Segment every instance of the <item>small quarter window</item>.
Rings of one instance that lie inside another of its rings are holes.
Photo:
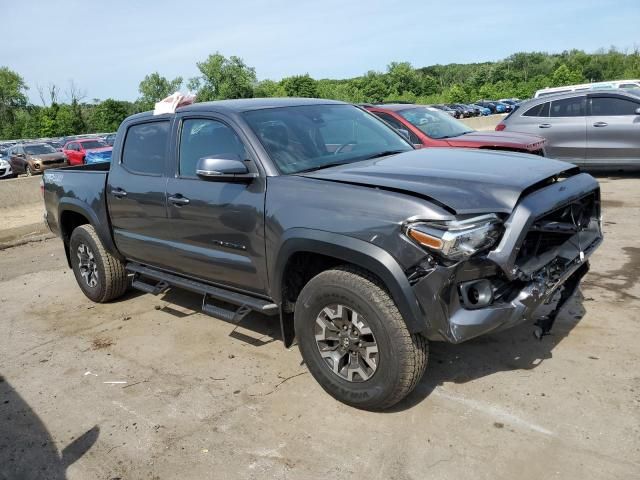
[[[546,102],[534,106],[527,110],[522,116],[543,117],[549,117],[550,102]]]

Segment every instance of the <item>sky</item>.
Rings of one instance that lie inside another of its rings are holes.
[[[640,47],[640,0],[498,0],[455,1],[303,0],[168,1],[76,0],[0,0],[0,66],[6,66],[22,75],[30,88],[29,95],[32,102],[39,103],[38,88],[54,83],[65,93],[71,80],[85,93],[87,100],[111,98],[133,100],[138,97],[138,85],[145,75],[155,71],[169,78],[180,76],[186,79],[198,75],[196,64],[217,51],[226,56],[237,55],[256,70],[258,79],[279,79],[291,75],[308,73],[315,78],[344,78],[358,76],[370,70],[384,71],[391,61],[409,61],[416,67],[440,64],[499,60],[519,51],[559,52],[575,48],[591,52],[614,45],[622,50]]]

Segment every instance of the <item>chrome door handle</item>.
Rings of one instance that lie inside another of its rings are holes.
[[[119,188],[115,189],[113,189],[111,190],[111,194],[117,198],[122,198],[127,196],[127,192]]]
[[[604,127],[608,126],[608,124],[607,122],[603,122],[599,121],[600,122],[596,122],[592,125],[595,127]]]
[[[539,128],[551,128],[552,125],[548,123],[544,123],[542,124],[538,124]]]
[[[190,200],[180,194],[176,194],[176,195],[168,197],[168,200],[173,204],[177,206],[182,206],[190,204]]]

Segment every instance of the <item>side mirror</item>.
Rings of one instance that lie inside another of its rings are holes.
[[[637,115],[640,115],[640,108],[637,108],[635,111],[636,116]]]
[[[196,167],[196,173],[199,177],[207,180],[238,181],[250,181],[258,176],[254,173],[250,173],[244,161],[236,159],[222,158],[214,158],[206,157],[198,160]]]
[[[410,140],[410,134],[408,130],[400,128],[397,129],[397,130],[406,140]]]

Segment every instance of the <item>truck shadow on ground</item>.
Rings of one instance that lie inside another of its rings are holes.
[[[67,478],[66,473],[67,468],[88,452],[97,440],[99,435],[99,427],[95,426],[69,443],[59,455],[54,440],[39,417],[16,391],[7,380],[0,376],[0,479],[30,479],[63,480]]]
[[[412,393],[388,412],[397,412],[412,408],[430,395],[437,387],[447,383],[463,384],[498,372],[519,370],[526,371],[535,369],[548,359],[552,358],[552,350],[574,329],[586,312],[583,303],[594,299],[584,297],[579,290],[567,303],[558,316],[551,333],[539,340],[533,336],[533,323],[529,322],[504,331],[479,337],[458,345],[453,345],[441,342],[431,342],[429,359],[425,375]]]
[[[552,351],[572,330],[579,322],[586,312],[582,303],[592,301],[592,298],[585,298],[580,289],[567,303],[561,311],[550,334],[539,340],[533,336],[533,322],[528,322],[519,326],[500,332],[483,336],[459,345],[453,345],[441,342],[431,342],[429,360],[425,375],[413,392],[404,400],[386,412],[396,412],[410,409],[424,400],[439,386],[449,382],[462,384],[503,371],[521,370],[525,371],[535,369],[547,359],[552,358]],[[281,341],[279,319],[278,315],[271,317],[255,313],[251,313],[237,324],[230,323],[233,327],[228,335],[251,346],[259,347],[275,341]],[[193,293],[175,289],[164,294],[162,299],[190,311],[189,313],[177,311],[176,316],[180,318],[200,312],[202,297]],[[170,305],[160,309],[171,313],[173,309]]]

